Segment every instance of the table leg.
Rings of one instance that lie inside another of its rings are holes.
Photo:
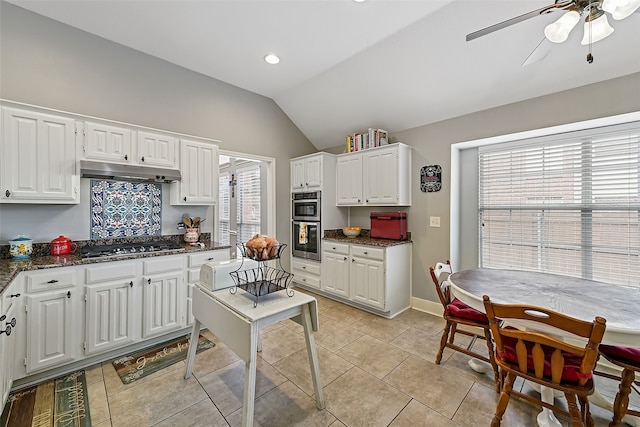
[[[303,312],[301,318],[303,324],[311,373],[316,399],[316,405],[318,409],[325,409],[325,404],[321,379],[320,376],[320,372],[316,346],[311,323],[309,304],[303,304]]]
[[[555,416],[555,414],[549,409],[543,408],[542,412],[537,416],[537,422],[539,427],[562,427],[562,425]],[[554,403],[554,389],[547,387],[542,386],[540,391],[542,400],[547,403],[552,404]]]
[[[197,349],[201,324],[197,319],[194,319],[190,342],[187,354],[187,363],[186,370],[184,378],[189,379],[192,373],[195,356]]]
[[[253,425],[255,400],[255,390],[257,361],[257,351],[259,336],[259,331],[257,327],[257,322],[251,322],[250,344],[249,359],[245,361],[244,395],[243,410],[242,418],[244,427],[252,427]]]
[[[468,364],[473,371],[483,374],[489,372],[493,372],[493,368],[490,364],[483,361],[472,358],[468,361]]]

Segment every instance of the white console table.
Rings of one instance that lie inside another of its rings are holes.
[[[244,397],[243,402],[243,426],[249,427],[253,425],[255,397],[255,389],[257,354],[259,342],[259,330],[265,327],[290,318],[303,326],[316,398],[317,409],[324,409],[325,405],[313,332],[318,330],[317,300],[313,297],[297,291],[290,297],[283,291],[261,296],[255,308],[253,296],[240,289],[233,295],[228,289],[213,291],[195,285],[193,296],[193,313],[195,318],[188,352],[185,379],[190,378],[193,368],[199,333],[202,324],[206,327],[245,361]]]

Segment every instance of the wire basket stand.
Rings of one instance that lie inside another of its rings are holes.
[[[287,244],[280,244],[265,248],[258,249],[250,248],[243,244],[236,244],[241,252],[243,259],[248,258],[258,262],[258,267],[247,269],[242,269],[243,262],[238,269],[229,273],[234,281],[235,286],[230,288],[230,293],[235,294],[238,288],[242,289],[254,297],[254,306],[256,308],[260,297],[275,292],[284,290],[289,297],[294,296],[294,290],[289,287],[293,278],[293,274],[285,271],[281,264],[281,256]],[[279,268],[276,268],[263,264],[267,261],[273,260],[277,260]]]

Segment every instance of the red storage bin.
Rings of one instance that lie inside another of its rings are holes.
[[[406,212],[372,212],[370,215],[370,234],[371,238],[379,238],[395,240],[408,240],[407,221]]]

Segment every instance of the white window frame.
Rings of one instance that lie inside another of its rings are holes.
[[[470,268],[477,268],[478,261],[477,256],[473,261],[464,254],[465,243],[469,247],[469,237],[468,222],[464,224],[464,213],[462,207],[463,187],[465,183],[462,177],[463,165],[461,159],[464,151],[484,146],[542,137],[558,134],[640,121],[640,112],[634,112],[625,114],[539,129],[458,143],[451,145],[451,187],[450,210],[451,214],[450,237],[450,259],[457,269]],[[475,233],[477,243],[479,234],[478,224]],[[463,235],[463,227],[466,228]]]

